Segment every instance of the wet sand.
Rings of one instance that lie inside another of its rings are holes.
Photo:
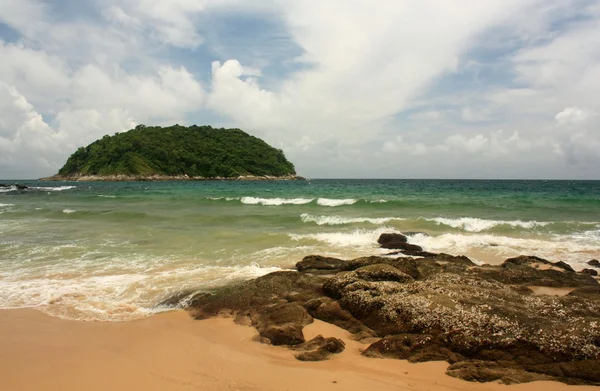
[[[120,323],[80,322],[58,319],[33,310],[0,310],[0,391],[25,390],[116,390],[259,390],[264,391],[299,390],[362,390],[451,390],[482,391],[489,390],[520,391],[597,390],[597,387],[571,386],[553,382],[538,382],[509,386],[492,383],[484,384],[466,382],[445,375],[446,362],[411,364],[405,361],[370,359],[360,356],[360,350],[366,346],[349,339],[347,332],[332,325],[318,321],[304,328],[307,339],[319,334],[341,338],[346,342],[346,350],[327,362],[298,362],[288,349],[261,344],[255,341],[256,333],[253,328],[234,324],[231,319],[220,318],[201,321],[192,320],[184,311],[170,312],[135,321]]]

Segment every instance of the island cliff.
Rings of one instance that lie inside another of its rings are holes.
[[[278,179],[303,179],[296,175],[294,165],[286,159],[282,150],[273,148],[261,139],[251,136],[239,129],[216,129],[209,126],[195,126],[148,127],[144,125],[139,125],[134,129],[111,136],[107,135],[85,147],[81,147],[71,155],[58,174],[41,180],[109,180],[113,181],[138,180],[195,180],[212,179],[245,180]]]

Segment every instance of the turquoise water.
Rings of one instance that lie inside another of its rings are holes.
[[[156,306],[161,300],[182,289],[201,290],[291,267],[304,256],[316,253],[346,258],[386,253],[377,247],[376,240],[380,233],[417,231],[425,233],[412,236],[411,241],[431,251],[468,255],[476,261],[492,263],[520,254],[538,255],[553,260],[564,260],[580,270],[589,259],[600,258],[600,181],[349,180],[312,180],[306,181],[234,182],[129,182],[107,183],[45,182],[19,182],[31,187],[20,192],[14,188],[0,188],[0,308],[36,307],[50,314],[67,318],[91,320],[129,320],[160,311]]]

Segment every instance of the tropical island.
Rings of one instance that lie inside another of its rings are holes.
[[[237,129],[212,128],[211,126],[187,126],[175,125],[168,127],[137,125],[134,129],[111,136],[107,135],[85,147],[81,147],[70,156],[65,164],[56,175],[40,180],[97,181],[158,180],[241,180],[304,179],[297,175],[293,164],[287,160],[282,150],[274,148],[262,140]]]

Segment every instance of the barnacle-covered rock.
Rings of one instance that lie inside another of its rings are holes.
[[[305,343],[302,328],[316,318],[346,329],[357,339],[371,343],[364,351],[364,356],[404,359],[414,362],[444,360],[452,364],[447,371],[449,375],[473,381],[499,381],[507,384],[540,380],[554,380],[572,384],[600,384],[600,285],[591,275],[574,272],[567,264],[547,261],[541,258],[523,256],[509,259],[500,266],[478,266],[466,257],[434,253],[423,258],[370,256],[349,260],[315,256],[307,257],[296,265],[298,270],[272,273],[256,279],[220,288],[210,292],[180,294],[168,299],[165,304],[183,303],[196,318],[200,319],[225,313],[254,326],[264,342],[289,346],[298,352],[296,358],[307,361],[322,360],[343,349],[343,341],[320,336]],[[574,288],[567,296],[557,296],[535,294],[529,286]]]

